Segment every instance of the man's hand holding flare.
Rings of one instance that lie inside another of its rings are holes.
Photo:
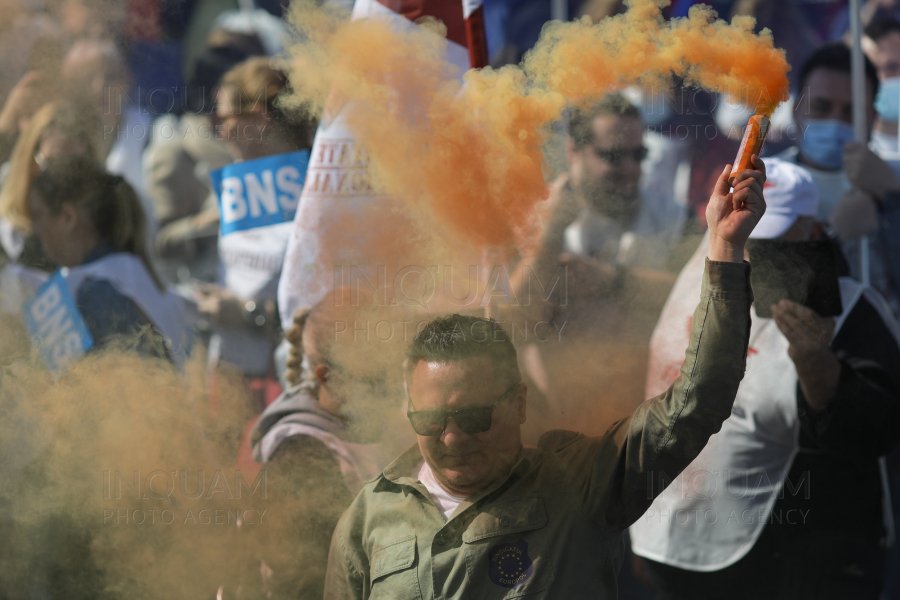
[[[709,260],[725,262],[742,262],[744,258],[744,247],[751,232],[764,214],[766,206],[763,194],[763,187],[766,180],[765,165],[757,155],[753,155],[751,161],[753,168],[740,171],[734,177],[733,191],[728,181],[733,165],[727,165],[718,179],[706,210],[706,217],[709,229]]]

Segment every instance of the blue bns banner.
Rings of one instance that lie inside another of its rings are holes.
[[[305,150],[232,164],[210,173],[214,190],[219,200],[221,235],[263,227],[292,221],[297,210],[309,161],[309,151]]]
[[[94,341],[84,322],[62,272],[58,271],[38,289],[32,299],[23,305],[25,325],[46,366],[52,370],[62,370],[71,362],[85,354],[94,345]]]

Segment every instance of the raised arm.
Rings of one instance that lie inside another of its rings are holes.
[[[700,302],[693,316],[691,336],[680,375],[663,394],[644,403],[628,418],[615,424],[605,435],[598,438],[558,439],[556,451],[574,473],[582,469],[586,477],[578,482],[572,492],[580,497],[586,511],[604,526],[622,530],[639,518],[657,495],[695,458],[728,417],[745,368],[749,335],[752,294],[749,281],[750,265],[743,261],[744,243],[765,210],[762,189],[766,174],[762,162],[755,159],[756,170],[739,172],[733,193],[727,183],[730,166],[724,170],[718,181],[707,211],[710,234],[710,247]]]

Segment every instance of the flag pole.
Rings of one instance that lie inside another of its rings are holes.
[[[483,0],[463,0],[462,4],[470,63],[470,68],[482,68],[488,66],[489,59],[484,19]]]
[[[465,25],[467,46],[469,54],[470,68],[475,69],[483,68],[489,66],[489,58],[484,20],[483,0],[462,0],[462,6]],[[485,290],[489,284],[489,279],[493,270],[493,264],[499,256],[495,248],[486,245],[481,248],[481,262],[482,276],[477,278]],[[484,307],[486,317],[490,318],[493,312],[490,303]]]
[[[551,0],[551,19],[559,21],[568,21],[568,11],[567,0]]]
[[[866,86],[864,66],[864,58],[861,46],[861,37],[862,29],[860,0],[850,0],[849,12],[851,20],[850,25],[852,41],[851,50],[851,84],[853,107],[853,118],[854,140],[865,145],[868,141],[868,135],[866,103]],[[860,260],[861,282],[866,285],[870,285],[870,267],[869,242],[868,235],[860,237]]]

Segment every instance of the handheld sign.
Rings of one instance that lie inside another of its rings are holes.
[[[214,190],[219,200],[221,235],[292,221],[298,207],[309,160],[309,150],[265,157],[260,159],[232,164],[210,173]]]
[[[746,245],[752,267],[751,278],[755,312],[759,318],[772,318],[771,306],[783,299],[788,299],[812,309],[821,317],[839,317],[844,311],[840,290],[838,262],[835,246],[828,240],[799,241],[795,242],[773,239],[751,239]]]
[[[33,298],[26,303],[23,308],[25,324],[47,367],[52,370],[61,370],[74,360],[85,354],[95,343],[88,330],[72,296],[67,282],[59,270],[51,278],[38,289]]]

